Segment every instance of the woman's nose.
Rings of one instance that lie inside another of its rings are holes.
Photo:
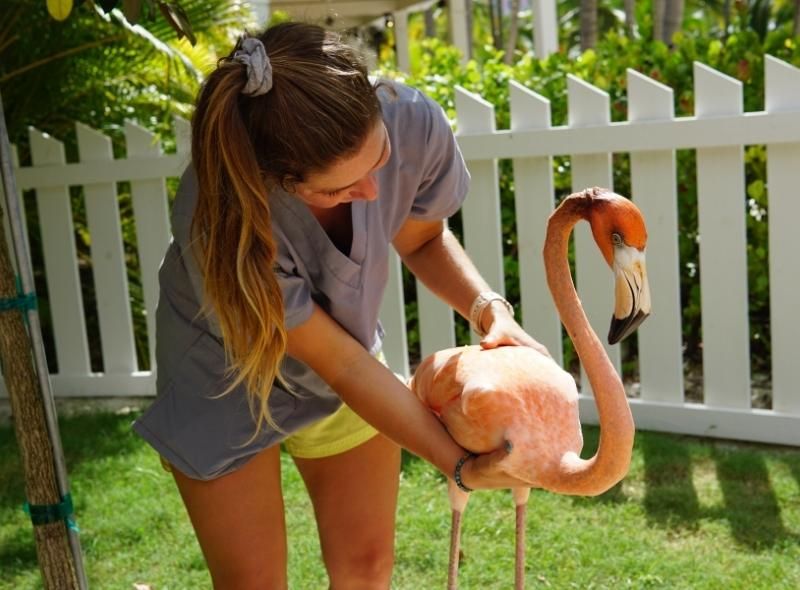
[[[372,201],[378,196],[378,185],[376,176],[373,174],[369,174],[355,185],[350,191],[351,199],[356,200],[363,200]]]

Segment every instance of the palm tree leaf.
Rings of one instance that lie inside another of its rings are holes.
[[[197,42],[193,32],[188,19],[184,11],[177,4],[173,5],[166,2],[159,2],[158,7],[166,20],[177,33],[179,39],[185,36],[193,46]]]

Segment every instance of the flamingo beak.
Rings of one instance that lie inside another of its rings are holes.
[[[644,252],[632,247],[623,244],[615,248],[613,268],[615,275],[615,307],[608,336],[608,344],[616,344],[635,331],[640,324],[647,318],[651,310],[650,290],[647,277]]]

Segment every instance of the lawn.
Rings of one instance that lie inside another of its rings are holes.
[[[800,450],[638,432],[631,471],[624,482],[599,498],[575,498],[534,491],[529,502],[527,588],[578,589],[615,589],[628,588],[777,590],[800,588]],[[161,469],[155,453],[133,434],[129,425],[135,415],[101,413],[61,419],[61,429],[90,585],[94,589],[132,589],[134,583],[150,584],[154,590],[210,588],[201,555],[171,477]],[[403,465],[398,521],[396,566],[393,588],[423,590],[445,587],[449,517],[443,478],[422,461],[406,455]],[[508,491],[474,493],[465,515],[461,589],[511,589],[513,577],[513,505]],[[0,431],[0,590],[21,590],[41,588],[30,524],[21,508],[24,492],[13,430],[5,425]],[[289,572],[291,589],[325,589],[328,584],[321,564],[310,504],[289,457],[283,456],[290,550]],[[586,428],[587,452],[595,449],[597,430]]]

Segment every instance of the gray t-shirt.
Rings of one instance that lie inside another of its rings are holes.
[[[388,163],[377,172],[378,198],[373,201],[354,201],[351,205],[353,236],[349,255],[337,248],[303,202],[279,190],[269,195],[274,235],[278,243],[277,272],[284,299],[286,328],[290,329],[308,320],[315,302],[373,354],[381,349],[383,331],[377,316],[388,276],[389,245],[407,219],[441,220],[457,212],[467,192],[469,176],[443,110],[436,103],[418,91],[394,82],[395,93],[380,89],[383,116],[393,151]],[[236,469],[263,448],[279,443],[289,434],[334,412],[342,404],[334,392],[305,364],[286,356],[281,373],[292,386],[292,394],[276,384],[270,397],[270,414],[280,430],[264,425],[258,436],[248,443],[256,427],[242,386],[220,397],[228,381],[221,335],[215,317],[201,313],[203,295],[202,276],[190,245],[190,226],[197,199],[197,178],[191,165],[182,177],[172,212],[172,239],[159,272],[160,296],[156,319],[157,398],[133,426],[166,460],[192,478],[211,479]]]

